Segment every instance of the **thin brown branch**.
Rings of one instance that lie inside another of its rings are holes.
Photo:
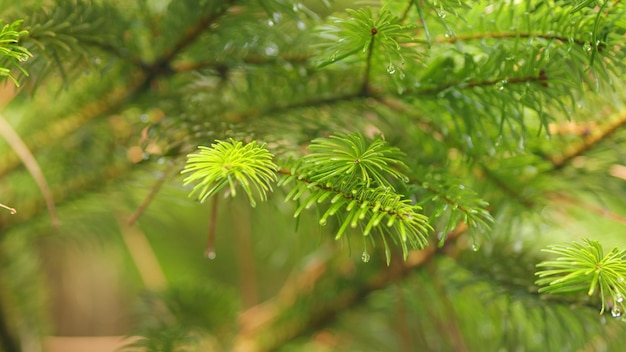
[[[603,217],[622,224],[626,224],[626,216],[621,215],[614,212],[610,210],[590,203],[585,201],[566,194],[560,193],[554,193],[550,195],[551,199],[560,203],[566,203],[570,205],[582,208]]]
[[[128,225],[132,226],[145,211],[156,195],[163,185],[166,180],[174,169],[174,164],[171,164],[164,170],[142,202],[141,203],[127,220]]]
[[[626,110],[623,110],[613,118],[611,118],[609,122],[602,126],[600,126],[589,131],[589,132],[582,141],[567,148],[562,154],[548,157],[555,170],[561,169],[566,166],[575,158],[582,155],[613,135],[618,130],[626,124]]]
[[[505,39],[528,38],[537,38],[556,41],[560,43],[566,43],[571,42],[581,46],[585,45],[585,41],[580,39],[572,38],[552,34],[525,32],[501,32],[499,33],[491,32],[479,33],[447,37],[441,37],[436,39],[436,43],[454,43],[462,41],[471,41],[489,39]]]
[[[237,0],[226,0],[218,10],[203,18],[199,21],[190,25],[183,36],[167,51],[164,54],[157,62],[170,62],[182,51],[187,47],[194,43],[197,38],[227,12],[228,12],[229,8],[235,4]]]
[[[22,162],[35,181],[43,196],[54,227],[58,227],[60,224],[57,216],[53,197],[45,177],[36,159],[19,135],[7,121],[0,114],[0,134],[7,142]],[[14,208],[12,212],[14,213]]]
[[[158,290],[167,287],[167,279],[145,234],[138,227],[129,225],[128,222],[123,220],[121,213],[117,218],[123,240],[145,286],[148,290]]]
[[[372,61],[375,44],[376,36],[379,31],[375,28],[371,28],[371,37],[368,49],[363,80],[361,86],[360,95],[364,96],[368,96],[370,88],[370,77],[372,66]]]
[[[18,211],[14,208],[8,206],[4,204],[0,203],[0,207],[5,209],[7,210],[12,214],[16,214],[17,212]]]
[[[512,199],[515,199],[520,204],[529,209],[535,207],[535,202],[531,199],[524,197],[519,191],[515,189],[494,173],[495,172],[482,163],[477,165],[479,165],[480,169],[483,173],[488,179],[508,196]]]
[[[536,76],[514,77],[502,77],[493,79],[464,82],[450,82],[433,87],[429,87],[417,90],[408,91],[404,94],[413,95],[433,95],[455,86],[461,89],[469,89],[478,87],[493,86],[505,82],[509,85],[532,83],[538,84],[543,87],[547,87],[547,83],[549,79],[544,69]]]

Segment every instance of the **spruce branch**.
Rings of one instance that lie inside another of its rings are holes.
[[[401,20],[393,15],[387,10],[382,8],[375,17],[370,6],[357,10],[346,9],[349,19],[332,17],[334,24],[328,24],[319,27],[320,37],[326,41],[319,45],[323,49],[317,61],[317,67],[321,68],[343,60],[352,59],[359,54],[365,54],[365,68],[363,80],[361,86],[361,95],[368,95],[371,73],[375,65],[384,65],[385,70],[391,74],[401,70],[407,60],[419,61],[420,53],[411,47],[418,42],[411,35],[414,26],[401,25]]]
[[[360,227],[364,236],[377,229],[390,236],[395,243],[400,245],[406,258],[409,248],[423,248],[428,244],[427,233],[432,229],[428,222],[428,218],[420,213],[421,207],[413,204],[396,191],[391,180],[398,180],[408,183],[408,178],[401,170],[407,167],[401,160],[403,153],[397,148],[389,146],[381,137],[368,142],[362,134],[344,134],[338,133],[326,138],[314,139],[309,147],[312,153],[307,155],[298,162],[282,168],[280,172],[287,176],[280,180],[279,185],[285,186],[291,183],[296,183],[286,197],[287,202],[299,200],[300,205],[293,216],[297,217],[305,209],[329,200],[330,204],[318,222],[325,226],[329,217],[339,213],[343,218],[335,239],[341,238],[348,227],[355,228]],[[386,239],[382,237],[383,245],[389,262],[390,252]]]
[[[456,245],[459,238],[467,230],[466,226],[461,225],[448,235],[448,240],[442,247],[432,244],[419,251],[411,251],[406,261],[394,260],[387,266],[378,269],[370,275],[356,277],[352,274],[335,278],[323,274],[329,263],[316,263],[319,269],[311,270],[311,281],[305,280],[295,280],[287,283],[286,286],[293,286],[282,290],[292,293],[288,295],[280,295],[271,300],[249,310],[243,314],[242,324],[240,332],[236,339],[234,351],[271,351],[298,337],[319,330],[323,327],[335,321],[341,313],[362,303],[373,293],[405,279],[417,270],[428,264],[438,256]],[[332,300],[320,302],[313,307],[306,307],[306,314],[290,315],[289,312],[298,304],[300,300],[305,301],[308,296],[318,296],[319,287],[323,287],[323,280],[335,280],[335,282],[350,282],[350,285],[341,285],[338,293],[334,295]],[[351,272],[348,270],[337,270],[338,273]],[[300,278],[301,274],[293,277]]]

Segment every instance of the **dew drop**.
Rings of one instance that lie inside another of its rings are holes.
[[[304,31],[306,29],[306,25],[305,22],[301,21],[297,21],[297,28],[302,31]]]
[[[205,254],[206,258],[208,258],[209,260],[213,260],[216,258],[216,254],[215,251],[211,250],[207,250]]]
[[[588,51],[586,52],[591,52],[593,49],[591,43],[587,42],[585,42],[583,46],[583,50]]]
[[[268,20],[267,22],[268,26],[273,27],[275,24],[275,22],[271,20]]]
[[[371,257],[370,254],[365,251],[364,251],[361,258],[363,262],[367,263],[367,261],[368,263]]]
[[[277,55],[279,51],[277,45],[272,43],[270,43],[265,49],[265,54],[269,56],[275,56]]]
[[[476,243],[473,243],[471,249],[472,247],[472,250],[476,252],[477,251],[480,249],[480,245]]]
[[[387,72],[390,74],[394,74],[396,72],[396,68],[394,64],[390,63],[387,67]]]
[[[622,311],[619,306],[614,306],[611,310],[611,315],[616,318],[621,316],[622,315]]]
[[[506,80],[502,80],[497,83],[496,82],[496,86],[499,91],[503,91],[505,87],[506,84],[508,84],[508,81]]]
[[[624,301],[624,296],[620,293],[616,293],[614,298],[616,302],[621,303]]]

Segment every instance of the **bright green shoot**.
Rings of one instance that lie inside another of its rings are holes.
[[[11,71],[11,66],[12,66],[18,69],[26,76],[28,75],[27,71],[23,68],[21,63],[33,55],[24,47],[19,44],[19,39],[27,34],[29,32],[23,30],[19,30],[22,21],[17,21],[0,27],[0,78],[5,77],[9,77],[17,87],[20,84]],[[0,21],[0,26],[2,25],[2,21]]]
[[[248,196],[251,206],[256,206],[255,192],[262,201],[267,200],[267,192],[272,190],[271,183],[275,182],[277,166],[272,162],[273,156],[263,145],[259,145],[254,141],[245,145],[232,139],[228,141],[217,141],[210,147],[199,146],[200,153],[188,155],[188,161],[182,173],[191,173],[184,180],[184,185],[194,182],[198,182],[189,196],[196,195],[201,202],[216,194],[227,186],[232,197],[237,195],[237,186],[241,187]]]
[[[554,294],[565,294],[586,291],[588,296],[599,295],[602,303],[601,312],[602,314],[608,306],[611,310],[611,314],[616,317],[622,316],[625,310],[624,299],[626,292],[626,250],[620,251],[616,248],[604,256],[602,246],[598,241],[586,239],[582,243],[574,242],[570,245],[554,245],[542,251],[560,256],[556,260],[544,261],[536,266],[547,269],[535,273],[539,278],[536,282],[541,287],[538,291]]]
[[[338,179],[349,179],[353,177],[360,178],[367,187],[376,186],[393,187],[389,179],[399,179],[407,183],[409,178],[400,171],[408,167],[399,159],[405,156],[398,148],[392,147],[379,137],[370,143],[361,134],[347,134],[337,133],[327,138],[314,139],[309,147],[313,153],[306,156],[305,161],[309,166],[315,169],[315,174],[311,179],[319,183],[323,183]]]

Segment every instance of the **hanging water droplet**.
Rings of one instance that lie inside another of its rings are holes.
[[[282,14],[279,12],[274,12],[272,15],[273,20],[277,23],[282,19]]]
[[[387,72],[390,74],[394,74],[396,72],[396,68],[394,64],[390,63],[387,67]]]
[[[591,52],[593,50],[592,46],[590,42],[585,42],[583,46],[583,50],[588,51],[586,52]]]
[[[616,293],[614,298],[616,302],[621,303],[624,301],[624,296],[620,293]]]
[[[480,249],[480,245],[478,243],[474,242],[472,245],[472,250],[476,252],[477,251]]]
[[[443,19],[447,16],[447,14],[445,10],[439,10],[437,13],[440,18]]]
[[[361,258],[364,263],[365,261],[365,263],[369,262],[370,258],[371,258],[369,254],[365,251],[364,251]]]
[[[622,315],[622,311],[620,307],[618,306],[614,306],[611,310],[611,315],[616,318],[621,316]]]
[[[275,22],[271,20],[268,20],[267,22],[268,26],[273,27],[275,24]]]
[[[279,52],[277,44],[271,43],[265,48],[265,54],[269,56],[276,56],[278,53]]]
[[[206,258],[211,259],[209,260],[214,260],[216,257],[216,255],[215,251],[211,250],[207,250],[207,252],[205,254]]]
[[[297,28],[302,31],[306,29],[306,25],[305,22],[301,21],[297,21]]]
[[[495,84],[497,85],[496,86],[499,91],[503,91],[505,87],[506,84],[508,84],[508,81],[505,79],[504,79]]]

